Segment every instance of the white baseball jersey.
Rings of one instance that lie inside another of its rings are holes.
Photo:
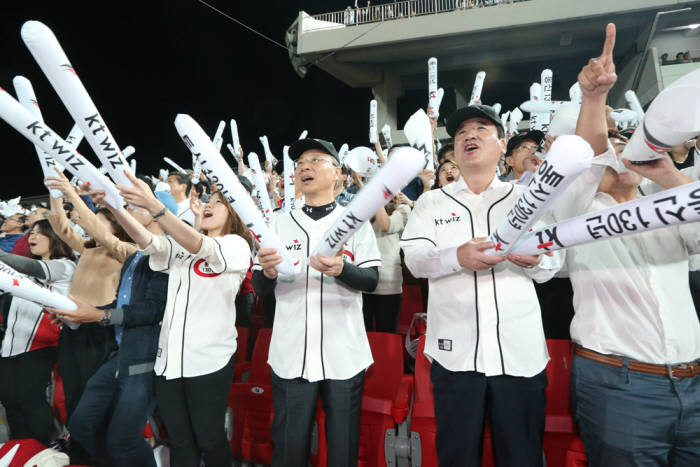
[[[236,350],[235,298],[250,264],[251,255],[249,246],[242,237],[233,234],[215,238],[203,236],[202,247],[196,255],[191,254],[170,237],[153,236],[152,244],[142,251],[149,256],[151,270],[169,273],[167,301],[159,339],[159,345],[154,369],[157,375],[164,376],[168,379],[198,376],[213,373],[226,365]]]
[[[559,268],[562,261],[560,252],[551,257],[544,256],[538,267],[527,270],[505,260],[493,268],[476,272],[459,266],[456,248],[473,238],[488,237],[506,215],[526,186],[501,181],[495,176],[488,189],[477,195],[470,190],[463,178],[442,188],[424,193],[417,201],[402,235],[401,245],[405,254],[405,263],[415,277],[429,277],[428,320],[425,353],[451,371],[477,371],[488,375],[534,376],[544,369],[548,358],[539,305],[532,279],[543,281],[550,279]]]
[[[12,297],[12,301],[8,312],[5,335],[2,344],[1,357],[8,357],[50,346],[56,346],[58,332],[58,328],[50,323],[50,316],[43,312],[43,307],[33,302],[17,297]],[[70,290],[72,279],[76,266],[73,261],[64,258],[52,260],[42,260],[38,262],[44,271],[46,279],[37,281],[42,284],[49,285],[56,291],[67,296]]]
[[[278,376],[288,379],[301,377],[311,382],[327,379],[348,379],[370,366],[373,362],[364,324],[362,309],[362,293],[306,265],[298,275],[278,275],[275,291],[276,309],[268,362]],[[278,235],[293,262],[306,260],[314,248],[322,239],[324,234],[345,209],[338,205],[331,213],[315,221],[298,208],[273,218],[269,227]],[[373,231],[369,223],[365,222],[343,247],[345,262],[363,268],[381,265],[380,256]]]

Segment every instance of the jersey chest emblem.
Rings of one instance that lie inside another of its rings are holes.
[[[435,226],[440,226],[449,224],[454,223],[461,222],[461,216],[460,216],[453,212],[451,212],[449,216],[442,218],[434,218]]]
[[[215,273],[204,259],[199,259],[193,264],[193,269],[196,274],[201,277],[215,277],[220,275],[220,273]]]

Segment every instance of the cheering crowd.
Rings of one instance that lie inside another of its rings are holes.
[[[48,445],[56,435],[46,389],[55,370],[62,378],[70,443],[64,444],[73,464],[108,466],[156,466],[153,450],[141,434],[146,420],[156,411],[166,426],[171,466],[230,466],[233,460],[223,422],[234,371],[234,353],[250,351],[238,347],[236,326],[249,327],[255,303],[263,301],[265,325],[273,327],[269,353],[274,414],[271,429],[274,466],[307,466],[310,460],[311,431],[319,397],[324,408],[328,466],[357,466],[364,373],[374,363],[366,331],[397,333],[404,276],[422,284],[427,310],[425,353],[430,358],[440,466],[481,466],[484,420],[488,418],[498,466],[542,466],[547,354],[546,337],[572,338],[574,348],[570,402],[590,466],[700,466],[700,280],[697,274],[700,234],[697,221],[538,255],[491,255],[494,243],[487,240],[527,187],[556,138],[537,130],[510,135],[493,107],[479,103],[455,111],[445,122],[451,141],[435,151],[435,160],[366,223],[333,256],[309,255],[368,180],[345,164],[332,142],[304,137],[288,147],[294,169],[295,193],[285,201],[283,163],[265,165],[266,187],[256,186],[241,156],[234,171],[251,196],[266,190],[274,208],[269,225],[292,262],[308,262],[307,266],[288,275],[277,270],[285,258],[276,248],[263,248],[210,178],[176,171],[153,178],[125,173],[133,186],[117,185],[126,206],[117,209],[105,201],[105,193],[86,184],[75,186],[59,171],[44,180],[49,189],[61,191],[47,206],[8,214],[0,230],[0,262],[71,298],[76,309],[50,309],[7,293],[1,299],[0,397],[13,439],[34,438]],[[538,227],[697,181],[700,139],[689,140],[647,165],[618,161],[634,128],[620,128],[606,108],[607,97],[617,78],[613,61],[615,25],[608,25],[603,52],[584,66],[577,78],[583,95],[575,132],[594,149],[594,164],[565,190]],[[400,147],[375,144],[375,155],[380,166]],[[544,287],[548,281],[572,288],[563,294]]]

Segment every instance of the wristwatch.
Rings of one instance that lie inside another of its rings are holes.
[[[111,324],[112,309],[105,309],[103,315],[98,322],[99,324],[103,326],[107,326]]]

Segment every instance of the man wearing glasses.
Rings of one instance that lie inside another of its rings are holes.
[[[512,181],[517,184],[527,185],[532,178],[538,167],[541,161],[536,154],[544,138],[544,133],[538,130],[532,130],[532,131],[514,136],[508,141],[505,157],[505,161],[512,173]]]
[[[259,251],[252,280],[256,293],[264,295],[274,291],[276,299],[276,308],[268,362],[271,367],[274,413],[271,433],[274,446],[272,466],[307,466],[309,461],[310,437],[317,400],[320,394],[326,416],[326,429],[328,449],[328,466],[356,466],[358,458],[361,405],[365,371],[373,361],[365,329],[362,308],[362,292],[372,292],[377,285],[380,256],[372,228],[365,222],[334,257],[314,256],[307,261],[311,252],[345,209],[335,203],[334,190],[340,179],[341,171],[337,153],[332,144],[324,140],[302,139],[291,145],[289,155],[295,164],[296,186],[302,190],[305,205],[273,218],[270,226],[295,264],[307,264],[294,275],[280,274],[274,267],[283,261],[275,249],[264,248]]]
[[[17,240],[23,236],[26,220],[26,216],[18,213],[11,216],[5,219],[0,228],[0,250],[10,253],[12,250]]]

